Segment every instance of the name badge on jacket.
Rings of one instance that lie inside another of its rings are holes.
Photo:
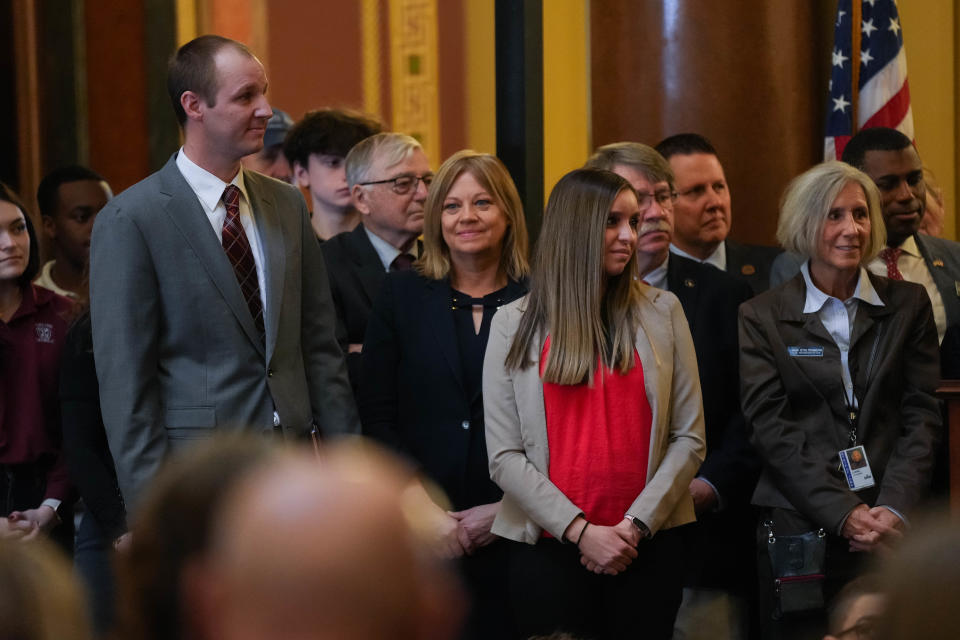
[[[824,348],[821,346],[812,347],[790,346],[788,348],[788,352],[791,357],[823,357],[824,353]]]

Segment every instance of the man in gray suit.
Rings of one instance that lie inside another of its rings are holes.
[[[271,110],[265,96],[267,81],[261,62],[242,44],[217,36],[202,36],[181,47],[170,61],[167,86],[184,135],[184,145],[161,170],[117,196],[96,219],[91,248],[91,308],[95,355],[104,423],[126,505],[132,508],[166,456],[219,429],[245,429],[302,439],[316,429],[324,435],[357,432],[358,422],[341,351],[335,340],[335,322],[324,265],[301,195],[293,187],[241,168],[241,158],[260,149]]]

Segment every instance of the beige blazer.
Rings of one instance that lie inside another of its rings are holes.
[[[493,318],[483,371],[483,390],[486,436],[491,477],[504,491],[503,503],[491,530],[499,536],[534,545],[540,538],[543,528],[559,540],[570,523],[583,512],[548,479],[549,457],[542,382],[539,376],[539,359],[545,337],[541,336],[528,348],[532,366],[520,371],[506,371],[504,361],[527,304],[526,296],[501,308]],[[643,521],[652,532],[695,521],[693,502],[688,488],[705,455],[704,420],[696,358],[689,328],[679,301],[673,294],[641,284],[643,295],[640,310],[641,328],[634,343],[643,367],[646,394],[652,410],[652,427],[646,486],[630,506],[629,513]]]

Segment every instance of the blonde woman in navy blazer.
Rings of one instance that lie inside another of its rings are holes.
[[[890,549],[902,536],[911,513],[929,487],[935,447],[941,430],[940,409],[933,393],[939,378],[938,343],[929,298],[921,285],[874,276],[863,267],[886,245],[877,189],[869,176],[842,162],[826,162],[794,179],[784,196],[777,237],[787,250],[808,256],[800,274],[780,286],[750,300],[740,307],[741,400],[750,435],[764,466],[753,500],[781,537],[823,529],[827,537],[824,592],[826,602],[848,580],[863,571],[875,553]],[[761,611],[766,625],[822,635],[825,621],[815,612],[804,622],[770,620],[776,604],[766,544],[760,544]],[[862,445],[876,484],[869,488],[851,489],[840,466],[840,450]],[[843,368],[843,352],[847,352],[849,377]]]
[[[373,306],[365,337],[359,403],[364,433],[383,442],[405,457],[428,484],[440,485],[451,505],[434,508],[433,532],[437,547],[443,555],[462,558],[460,564],[471,599],[472,608],[464,638],[507,638],[513,635],[503,586],[506,571],[505,544],[490,531],[503,492],[488,478],[481,383],[482,363],[491,320],[495,310],[526,293],[527,236],[521,202],[507,170],[495,156],[462,150],[448,159],[437,172],[425,204],[424,251],[414,270],[388,275]]]

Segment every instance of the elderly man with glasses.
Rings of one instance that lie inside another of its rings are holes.
[[[749,285],[725,272],[669,251],[674,235],[674,206],[678,197],[670,164],[654,149],[640,143],[624,142],[602,146],[586,161],[589,167],[611,170],[627,180],[637,192],[641,215],[637,247],[640,276],[649,285],[670,291],[679,298],[693,337],[702,389],[708,454],[689,487],[698,521],[682,528],[684,544],[684,599],[679,611],[674,638],[746,638],[754,555],[753,547],[754,527],[749,502],[760,467],[747,441],[745,426],[739,403],[739,391],[737,314],[739,305],[753,295]]]
[[[374,299],[388,271],[410,269],[419,252],[418,236],[422,233],[424,204],[433,174],[428,160],[420,144],[412,137],[398,133],[381,133],[365,139],[352,148],[346,157],[345,169],[355,208],[361,214],[361,223],[354,230],[336,235],[322,245],[336,313],[338,339],[347,355],[349,376],[356,395],[360,371],[360,354],[370,312]]]

